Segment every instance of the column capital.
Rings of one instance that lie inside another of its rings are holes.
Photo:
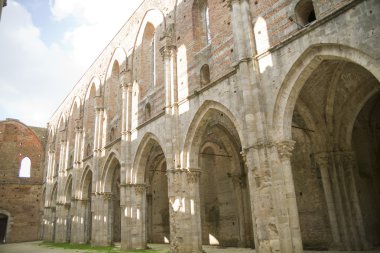
[[[197,168],[195,169],[190,169],[185,172],[187,172],[186,176],[187,174],[187,182],[192,184],[197,183],[198,183],[200,178],[201,172],[201,170]]]
[[[321,153],[319,153],[314,155],[315,160],[318,165],[319,166],[325,168],[327,168],[329,163],[329,154],[325,152]]]
[[[353,163],[355,159],[354,152],[352,151],[343,151],[345,152],[341,152],[340,156],[344,163],[346,163],[353,164]]]
[[[161,55],[165,58],[166,57],[170,57],[174,55],[175,55],[177,49],[175,45],[165,45],[167,46],[163,46],[160,50]]]
[[[134,186],[135,194],[138,195],[142,195],[144,192],[146,188],[146,185],[144,184],[135,184]]]
[[[166,170],[167,172],[167,174],[180,174],[186,172],[187,172],[187,170],[179,168],[171,168]]]
[[[293,140],[282,140],[284,141],[277,142],[276,145],[279,155],[281,160],[287,159],[291,159],[290,158],[293,152],[295,145],[296,142]]]
[[[101,195],[103,199],[107,200],[111,200],[112,199],[114,194],[111,192],[103,192],[99,194]]]
[[[235,4],[240,4],[241,0],[228,0],[227,3],[228,7],[232,8],[232,5]]]

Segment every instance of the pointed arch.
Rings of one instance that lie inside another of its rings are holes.
[[[231,111],[223,105],[217,102],[209,100],[206,100],[200,107],[195,114],[187,132],[184,144],[183,153],[181,157],[181,162],[184,168],[198,168],[198,156],[200,136],[202,132],[206,129],[207,125],[207,113],[218,113],[220,117],[220,123],[225,123],[229,127],[228,131],[231,133],[236,133],[236,138],[240,140],[242,147],[247,147],[246,138],[244,138],[242,128],[243,124],[239,118],[235,117]]]
[[[75,96],[71,105],[70,110],[69,116],[70,118],[74,118],[74,120],[79,119],[81,117],[81,113],[82,105],[81,98],[79,96]]]
[[[156,142],[159,145],[163,152],[165,158],[165,151],[161,142],[157,136],[150,132],[149,132],[145,134],[141,140],[137,150],[135,156],[133,164],[131,171],[127,172],[127,182],[134,184],[144,183],[145,175],[145,168],[147,155],[148,156],[151,149]]]
[[[55,207],[57,202],[58,188],[58,184],[56,181],[53,185],[51,192],[50,199],[50,203],[49,203],[51,207]]]
[[[319,44],[315,45],[312,45],[307,49],[302,54],[295,62],[284,79],[276,98],[275,103],[274,112],[271,118],[273,123],[273,127],[272,131],[275,136],[275,139],[291,139],[291,124],[293,111],[299,94],[307,79],[319,65],[323,60],[332,59],[338,59],[358,64],[367,70],[378,80],[380,80],[380,67],[375,59],[359,50],[344,45],[336,44]]]
[[[93,173],[90,167],[91,166],[86,166],[86,167],[81,175],[79,183],[78,191],[79,190],[76,194],[77,197],[81,199],[88,199],[92,196],[88,196],[88,192],[92,190],[90,189],[88,189],[89,185],[92,183]]]
[[[65,130],[67,125],[67,117],[65,113],[64,112],[62,113],[61,114],[59,118],[57,126],[58,126],[58,129],[57,129],[59,132]]]
[[[117,63],[119,67],[119,74],[123,72],[127,71],[127,55],[124,49],[120,47],[116,47],[112,54],[112,56],[109,62],[106,73],[106,79],[104,80],[108,80],[111,77],[114,63],[117,62]]]
[[[72,184],[73,182],[72,175],[70,174],[67,179],[65,184],[65,188],[64,189],[62,202],[66,204],[69,203],[71,203],[72,190],[73,184]]]
[[[160,10],[156,9],[149,9],[151,10],[147,10],[145,14],[138,30],[137,37],[136,35],[133,52],[137,49],[136,48],[140,46],[145,28],[148,22],[152,24],[153,25],[155,29],[161,24],[165,25],[164,26],[164,31],[166,31],[166,21],[164,13]]]
[[[120,166],[120,156],[118,152],[116,150],[112,149],[109,154],[104,165],[102,172],[100,188],[101,192],[111,192],[112,188],[112,184],[114,173],[118,166],[119,168]]]
[[[87,101],[90,97],[91,91],[93,87],[95,90],[95,96],[101,96],[101,81],[99,77],[98,76],[94,76],[89,83],[86,91],[85,98],[84,100]]]
[[[29,157],[25,157],[21,160],[19,172],[19,177],[26,178],[30,178],[31,176],[31,161]]]

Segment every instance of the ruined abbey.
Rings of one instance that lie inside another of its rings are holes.
[[[89,68],[50,118],[44,163],[45,171],[42,228],[43,240],[47,241],[109,245],[120,241],[122,249],[145,249],[148,243],[169,243],[171,252],[202,253],[202,245],[214,245],[253,248],[259,253],[280,252],[301,252],[308,249],[327,250],[357,250],[370,249],[380,244],[380,0],[145,0]]]

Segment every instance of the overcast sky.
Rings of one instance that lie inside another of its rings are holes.
[[[45,127],[50,117],[72,88],[141,2],[141,0],[8,0],[7,5],[3,10],[0,25],[0,120],[7,118],[16,118],[28,125]]]

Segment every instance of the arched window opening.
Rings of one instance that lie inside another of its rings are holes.
[[[193,34],[194,40],[198,40],[199,45],[200,49],[210,44],[211,42],[210,22],[209,11],[208,5],[206,0],[197,0],[199,1],[194,1],[193,8],[192,6],[193,28]]]
[[[156,55],[157,51],[156,50],[156,31],[154,25],[148,22],[145,27],[142,40],[141,49],[141,55],[140,59],[141,71],[140,79],[141,87],[141,96],[144,97],[147,93],[148,90],[156,86]]]
[[[31,162],[31,161],[28,157],[24,157],[21,162],[21,164],[19,172],[19,177],[28,178],[30,178]]]
[[[210,74],[209,65],[205,64],[206,65],[203,65],[200,71],[200,80],[201,86],[208,85],[206,84],[210,83]]]
[[[295,12],[297,20],[297,22],[299,25],[306,26],[310,23],[316,20],[316,17],[312,0],[302,0],[296,5],[295,10]]]
[[[150,119],[151,115],[151,107],[150,103],[147,103],[145,106],[145,120],[146,120]]]

